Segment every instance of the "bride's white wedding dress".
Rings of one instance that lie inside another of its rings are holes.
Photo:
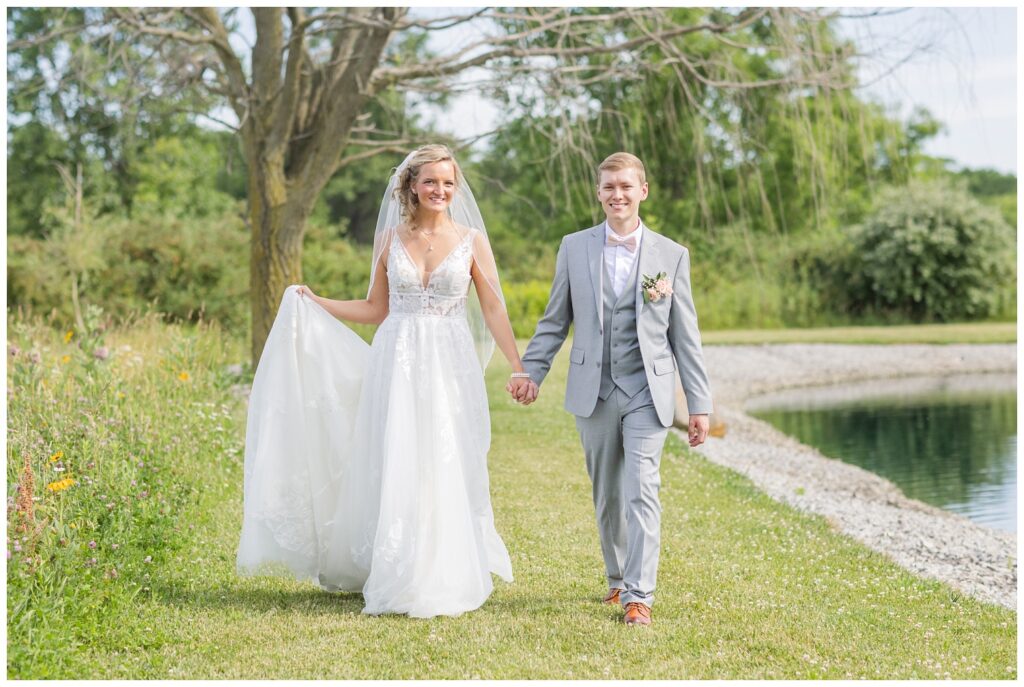
[[[378,328],[371,347],[310,299],[298,297],[293,286],[286,291],[257,369],[250,398],[246,441],[244,519],[237,563],[240,574],[283,573],[315,582],[327,590],[363,591],[366,614],[402,613],[417,617],[454,615],[480,607],[493,589],[491,572],[511,582],[511,562],[493,521],[486,460],[490,442],[490,424],[483,375],[466,318],[474,231],[470,231],[424,281],[397,234],[393,233],[388,254],[389,315]]]

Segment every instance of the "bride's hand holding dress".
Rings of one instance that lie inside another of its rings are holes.
[[[324,298],[317,295],[306,285],[297,285],[296,294],[301,298],[309,298],[337,319],[364,324],[380,324],[388,314],[388,287],[386,270],[379,270],[381,277],[373,283],[366,299],[351,300],[343,301]],[[386,250],[377,261],[386,264],[387,256]]]

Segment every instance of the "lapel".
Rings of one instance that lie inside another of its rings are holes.
[[[603,333],[603,316],[604,312],[603,301],[603,287],[605,270],[603,252],[605,241],[605,234],[604,223],[590,229],[591,235],[587,241],[589,270],[595,297],[595,302],[602,335]]]
[[[636,265],[636,280],[634,284],[635,294],[635,305],[638,321],[644,307],[642,281],[645,274],[653,276],[656,272],[654,265],[657,249],[657,241],[661,237],[643,224],[642,238]]]

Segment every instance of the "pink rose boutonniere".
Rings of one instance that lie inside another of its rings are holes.
[[[671,295],[674,292],[665,272],[661,272],[653,277],[643,275],[641,284],[643,292],[644,303],[658,302],[661,298]]]

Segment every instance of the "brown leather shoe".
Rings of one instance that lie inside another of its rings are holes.
[[[611,588],[606,596],[603,598],[602,603],[612,605],[620,605],[620,594],[623,590],[619,588]]]
[[[627,626],[632,626],[637,625],[648,626],[652,623],[650,607],[640,602],[631,602],[626,604],[626,612],[624,617],[624,621]]]

